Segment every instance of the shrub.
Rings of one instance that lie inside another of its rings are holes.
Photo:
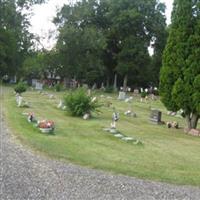
[[[62,89],[62,85],[60,84],[56,84],[55,87],[56,92],[60,92]]]
[[[156,96],[159,96],[159,91],[157,90],[153,90],[153,94]]]
[[[112,93],[114,90],[115,89],[111,86],[109,86],[105,88],[105,92],[108,93]]]
[[[81,88],[76,90],[71,92],[71,93],[64,97],[64,102],[66,106],[69,113],[73,116],[82,116],[87,113],[91,114],[91,112],[99,112],[98,108],[101,106],[97,101],[97,100],[91,97],[86,95],[86,93],[84,89]]]
[[[147,95],[147,93],[145,92],[141,92],[141,98],[145,98]]]
[[[27,87],[25,83],[21,82],[19,82],[15,87],[15,89],[14,87],[15,92],[20,94],[26,91],[27,89]]]

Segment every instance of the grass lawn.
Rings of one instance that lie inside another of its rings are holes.
[[[162,181],[179,184],[197,185],[200,186],[200,138],[195,137],[184,134],[182,129],[167,129],[165,125],[156,125],[149,122],[150,107],[162,110],[162,120],[167,121],[178,121],[181,127],[186,126],[183,119],[166,115],[167,112],[159,100],[146,103],[141,103],[135,96],[132,103],[128,103],[117,100],[117,96],[112,94],[113,99],[99,98],[102,102],[111,101],[120,113],[120,119],[116,127],[125,135],[134,137],[142,141],[143,145],[134,145],[121,140],[102,130],[105,127],[109,127],[111,122],[112,108],[102,107],[102,113],[88,121],[78,118],[68,116],[65,111],[60,110],[56,107],[60,99],[65,94],[62,92],[49,92],[56,95],[56,99],[50,99],[46,96],[33,91],[29,91],[23,94],[24,99],[31,103],[31,108],[17,108],[13,91],[7,87],[7,92],[4,98],[5,111],[9,126],[21,141],[32,148],[53,158],[62,159],[93,168],[106,170],[113,173],[122,174],[147,179]],[[27,122],[26,117],[21,114],[24,112],[34,112],[38,119],[47,119],[54,120],[56,125],[55,135],[50,135],[41,133],[31,124]],[[123,114],[130,106],[137,114],[138,118],[132,118],[128,117]],[[98,96],[101,94],[94,94]]]

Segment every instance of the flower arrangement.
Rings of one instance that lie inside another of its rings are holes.
[[[55,127],[55,123],[53,121],[49,120],[41,120],[43,121],[39,121],[37,126],[38,126],[39,129],[43,132],[48,132],[53,131]]]
[[[37,119],[36,121],[35,116],[33,112],[29,112],[31,113],[28,113],[28,117],[27,118],[28,122],[31,122],[29,123],[33,122],[37,122]]]

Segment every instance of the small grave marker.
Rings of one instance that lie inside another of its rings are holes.
[[[35,89],[38,90],[42,90],[43,88],[43,84],[39,82],[36,82],[35,85]]]
[[[161,115],[162,115],[161,111],[157,110],[151,110],[150,117],[150,121],[154,123],[159,124],[161,121]]]
[[[17,101],[18,107],[22,107],[23,99],[23,97],[22,96],[18,96],[18,100]]]
[[[126,93],[122,91],[119,92],[118,100],[125,100],[126,98]]]

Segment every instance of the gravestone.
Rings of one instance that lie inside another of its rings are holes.
[[[54,95],[53,94],[49,94],[49,99],[53,99],[54,97]]]
[[[39,82],[36,82],[35,87],[36,90],[42,90],[43,88],[43,84]]]
[[[18,96],[17,105],[18,107],[22,107],[23,99],[23,97],[22,96]]]
[[[91,115],[89,113],[85,113],[87,114],[84,114],[83,119],[86,120],[90,119]]]
[[[63,109],[64,104],[62,100],[60,100],[59,105],[58,103],[57,108],[61,109],[62,107]]]
[[[150,117],[150,121],[154,123],[159,124],[161,121],[161,115],[162,115],[161,111],[157,110],[151,110]]]
[[[93,90],[97,89],[97,84],[95,82],[92,87],[92,91]]]
[[[126,93],[122,91],[119,92],[118,100],[125,100],[126,98]]]
[[[127,103],[130,103],[133,99],[133,97],[129,97],[125,99],[126,104]]]
[[[88,89],[89,88],[88,84],[84,84],[81,86],[85,89]]]
[[[133,93],[137,95],[139,94],[139,90],[138,89],[134,89],[134,92]]]
[[[36,79],[32,79],[31,82],[32,82],[32,86],[35,87],[37,82],[39,81]]]
[[[131,92],[131,88],[129,86],[127,89],[128,92]]]
[[[87,95],[90,96],[91,96],[91,89],[88,89],[87,91]]]

